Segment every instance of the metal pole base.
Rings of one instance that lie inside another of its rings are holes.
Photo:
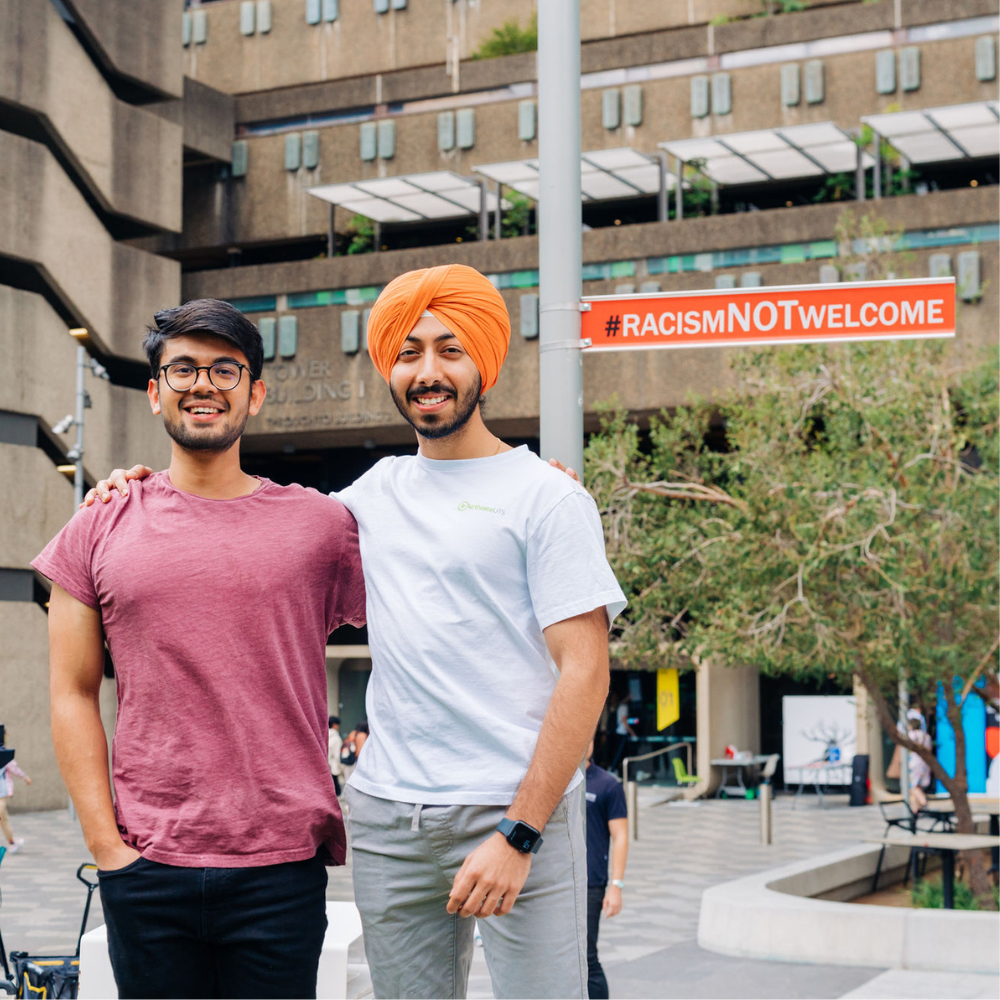
[[[626,781],[624,785],[627,811],[627,825],[629,841],[631,843],[638,840],[638,787],[636,782],[632,781]]]
[[[772,841],[772,785],[765,781],[758,786],[758,794],[760,806],[760,844],[770,845]]]

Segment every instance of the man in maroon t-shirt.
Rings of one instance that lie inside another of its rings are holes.
[[[365,622],[365,597],[356,522],[339,501],[299,486],[284,487],[243,473],[238,445],[247,420],[264,403],[263,344],[255,326],[227,302],[200,300],[158,313],[144,343],[152,373],[148,393],[153,413],[162,415],[173,445],[169,470],[132,484],[131,500],[81,509],[32,564],[53,581],[49,615],[52,727],[58,762],[99,872],[112,963],[121,997],[315,996],[318,963],[325,930],[326,864],[345,861],[345,831],[327,763],[326,639],[340,624]],[[105,639],[115,663],[118,705],[113,752],[113,801],[99,706]]]

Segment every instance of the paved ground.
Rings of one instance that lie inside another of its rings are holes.
[[[881,818],[875,807],[848,809],[845,797],[829,797],[821,810],[813,797],[804,797],[794,808],[790,798],[777,797],[774,816],[775,844],[765,847],[758,843],[758,805],[748,800],[709,801],[694,805],[653,805],[655,792],[641,791],[639,840],[633,846],[626,875],[625,906],[620,916],[603,922],[600,949],[613,997],[774,998],[979,998],[1000,996],[1000,977],[763,962],[725,957],[699,949],[695,941],[701,893],[708,886],[805,857],[845,847],[882,830]],[[0,864],[0,925],[7,948],[55,953],[74,950],[85,893],[73,874],[86,855],[78,828],[63,812],[14,815],[16,834],[28,838],[23,851]],[[468,996],[476,998],[493,996],[481,949],[477,949]],[[331,870],[329,899],[353,899],[349,868]],[[355,949],[351,995],[370,995],[361,950]],[[97,899],[90,927],[102,922]]]

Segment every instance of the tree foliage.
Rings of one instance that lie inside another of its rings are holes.
[[[485,59],[533,51],[537,50],[538,42],[537,14],[533,14],[526,27],[522,28],[516,19],[509,19],[500,27],[492,30],[490,36],[483,41],[472,55],[472,59]]]
[[[355,214],[351,219],[345,234],[347,241],[346,254],[353,255],[374,252],[375,226],[373,220],[361,215]]]
[[[888,734],[925,758],[932,756],[896,731],[893,708],[900,677],[929,706],[941,681],[956,732],[959,767],[953,779],[931,758],[932,769],[953,794],[960,828],[972,828],[965,791],[964,747],[958,715],[962,684],[977,669],[995,672],[998,605],[997,367],[995,361],[962,370],[941,342],[912,341],[763,350],[736,358],[736,387],[721,400],[695,402],[652,420],[647,440],[624,414],[611,408],[586,449],[586,478],[605,514],[609,556],[631,600],[617,654],[625,661],[687,664],[705,653],[726,662],[755,664],[765,673],[807,678],[861,679],[873,697]]]

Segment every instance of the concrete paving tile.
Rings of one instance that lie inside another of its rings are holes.
[[[995,1000],[1000,994],[1000,976],[966,973],[926,972],[899,969],[886,971],[847,993],[843,994],[844,1000],[918,1000]]]
[[[650,1000],[662,998],[712,998],[718,1000],[741,998],[748,1000],[779,1000],[808,997],[817,1000],[834,1000],[871,979],[876,970],[856,967],[804,965],[736,959],[704,951],[693,941],[686,941],[629,963],[606,969],[611,995],[617,998],[643,998]]]

